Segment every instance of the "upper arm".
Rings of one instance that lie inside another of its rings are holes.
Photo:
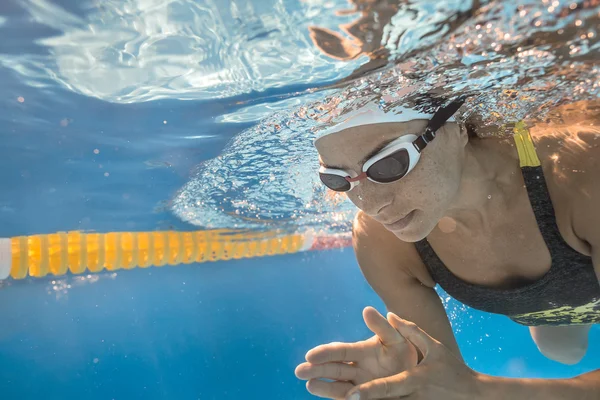
[[[600,181],[597,177],[600,170],[594,173],[596,179],[581,183],[581,191],[576,202],[575,201],[578,225],[577,234],[588,244],[597,279],[600,281],[600,188]]]
[[[597,279],[600,283],[600,243],[596,243],[595,245],[592,245],[592,260]]]
[[[560,229],[562,217],[563,227],[561,233],[565,239],[573,248],[582,253],[592,256],[596,275],[600,281],[600,150],[596,140],[600,133],[598,129],[577,124],[567,129],[569,135],[563,136],[547,136],[539,139],[538,148],[543,149],[544,171],[549,189],[556,212],[556,218]]]
[[[592,261],[594,268],[596,276],[600,284],[600,243],[596,243],[595,245],[592,245]]]
[[[413,244],[403,242],[377,222],[360,212],[354,221],[353,238],[353,245],[360,268],[369,284],[383,300],[387,308],[402,318],[413,322],[433,337],[442,343],[457,356],[461,357],[453,332],[443,305],[437,293],[434,289],[435,283],[424,266]]]
[[[600,148],[592,148],[587,150],[581,156],[578,163],[572,163],[577,166],[572,167],[579,173],[574,173],[569,177],[570,183],[568,187],[573,198],[572,203],[572,210],[574,229],[578,237],[586,243],[587,247],[587,252],[591,255],[597,278],[600,282]]]

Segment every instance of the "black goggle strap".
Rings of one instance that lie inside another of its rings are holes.
[[[429,122],[425,130],[425,133],[418,137],[413,143],[418,152],[421,152],[427,145],[431,141],[435,138],[437,130],[439,130],[456,112],[464,103],[466,99],[461,97],[448,105],[437,110]]]

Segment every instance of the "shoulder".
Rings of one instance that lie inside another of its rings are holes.
[[[399,239],[382,225],[360,210],[354,219],[353,228],[353,246],[360,268],[368,279],[367,275],[382,274],[391,277],[395,275],[404,275],[417,280],[427,286],[434,287],[435,283],[428,272],[419,255],[413,243],[405,242]]]
[[[590,247],[600,247],[600,241],[600,172],[600,127],[592,122],[584,123],[580,122],[567,125],[551,126],[536,130],[532,128],[548,186],[556,212],[558,223],[568,220],[576,237],[585,243],[586,253],[590,252]]]

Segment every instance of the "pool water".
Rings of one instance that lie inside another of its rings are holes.
[[[354,208],[342,198],[330,199],[317,183],[316,154],[311,144],[319,128],[366,98],[381,96],[389,104],[407,96],[413,102],[429,90],[478,95],[473,107],[491,126],[501,120],[544,119],[554,104],[598,98],[598,6],[595,2],[533,1],[512,2],[419,1],[412,4],[396,1],[129,0],[125,1],[5,0],[0,5],[0,183],[0,238],[63,231],[104,232],[235,228],[347,235]],[[370,336],[360,317],[364,306],[373,305],[382,312],[386,309],[362,277],[350,247],[240,260],[0,282],[0,397],[8,399],[312,399],[293,372],[311,346],[333,341],[356,341]],[[543,358],[526,329],[503,318],[468,309],[440,291],[467,364],[479,372],[512,377],[571,377],[598,368],[600,328],[591,331],[589,352],[581,363],[569,367]],[[410,85],[412,92],[396,95]]]

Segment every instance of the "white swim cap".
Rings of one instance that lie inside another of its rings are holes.
[[[325,136],[347,129],[360,126],[384,123],[405,122],[421,119],[429,120],[434,116],[432,114],[421,112],[408,107],[400,106],[395,107],[386,112],[379,105],[374,102],[369,102],[362,107],[352,111],[342,116],[343,120],[335,125],[317,132],[317,137],[315,141]],[[455,121],[453,116],[447,121]]]

